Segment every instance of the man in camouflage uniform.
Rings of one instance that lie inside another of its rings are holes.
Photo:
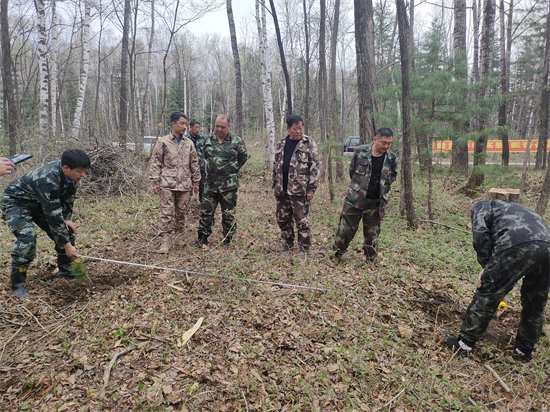
[[[474,248],[477,253],[477,259],[483,269],[479,274],[478,287],[464,317],[463,323],[458,337],[447,337],[447,344],[458,352],[459,356],[466,357],[486,329],[499,304],[519,280],[523,278],[523,283],[521,288],[522,312],[513,353],[524,361],[530,361],[532,352],[541,335],[544,321],[544,313],[550,287],[550,229],[542,217],[530,210],[514,203],[500,200],[487,200],[476,203],[472,209],[471,216]]]
[[[295,236],[293,226],[293,218],[296,222],[296,227],[298,234],[299,254],[306,254],[312,243],[311,234],[308,216],[310,204],[318,185],[319,165],[317,147],[313,139],[303,134],[303,120],[300,116],[292,115],[287,120],[287,129],[288,135],[277,144],[273,169],[273,180],[272,184],[274,195],[276,199],[276,210],[277,222],[281,230],[281,235],[285,244],[276,251],[281,252],[291,250],[294,246]]]
[[[363,219],[364,244],[363,249],[367,259],[371,261],[377,257],[377,241],[381,228],[381,222],[388,204],[390,187],[397,177],[397,157],[390,149],[394,133],[388,128],[380,128],[377,133],[372,144],[360,146],[356,148],[350,164],[349,171],[351,182],[345,199],[333,248],[335,252],[333,259],[339,261],[357,232],[359,223]]]
[[[200,130],[201,124],[196,120],[194,119],[189,122],[189,132],[188,137],[193,143],[199,159],[201,178],[199,188],[199,201],[202,202],[203,193],[204,189],[204,184],[206,176],[206,172],[205,163],[203,152],[203,148],[205,141],[205,137],[200,134]]]
[[[199,219],[198,240],[194,246],[200,248],[209,244],[207,238],[211,235],[214,224],[214,216],[217,205],[220,204],[222,215],[222,226],[224,238],[223,245],[229,246],[236,230],[235,212],[237,201],[237,192],[239,185],[239,170],[247,160],[247,152],[245,143],[241,138],[231,133],[229,119],[225,114],[217,115],[215,122],[214,135],[206,138],[203,151],[206,167],[206,177],[205,186]]]
[[[11,287],[13,294],[21,298],[28,298],[29,295],[24,288],[28,268],[36,256],[36,232],[34,224],[40,227],[55,243],[55,249],[57,253],[58,277],[63,278],[75,278],[70,268],[71,260],[79,257],[78,250],[74,247],[76,228],[71,219],[77,186],[77,182],[81,180],[90,165],[90,160],[84,151],[71,149],[64,152],[61,157],[61,161],[54,161],[27,173],[14,181],[6,188],[0,201],[3,219],[6,220],[9,228],[16,238],[12,255],[11,280]]]
[[[184,136],[187,124],[187,117],[180,110],[171,114],[172,129],[170,134],[162,137],[156,143],[152,153],[150,168],[150,179],[153,185],[153,192],[160,195],[161,207],[161,220],[159,235],[164,240],[158,253],[169,253],[169,241],[168,236],[171,231],[175,231],[176,236],[181,236],[184,230],[185,218],[192,191],[196,195],[199,189],[200,173],[199,160],[192,141]]]

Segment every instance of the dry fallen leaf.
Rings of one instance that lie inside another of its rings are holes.
[[[177,343],[177,347],[183,347],[196,332],[200,327],[205,318],[201,317],[192,328],[185,332],[181,338],[182,339],[178,339]]]
[[[413,332],[412,329],[406,327],[400,326],[398,326],[398,330],[401,337],[405,338],[409,338],[411,337]]]

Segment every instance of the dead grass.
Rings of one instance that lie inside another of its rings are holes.
[[[330,288],[338,292],[323,292],[267,285],[87,260],[83,262],[89,281],[75,282],[55,278],[52,242],[41,233],[38,244],[38,257],[30,272],[28,287],[32,300],[24,302],[13,297],[8,287],[9,256],[12,239],[5,226],[1,238],[4,288],[0,291],[0,410],[73,411],[173,410],[194,411],[418,411],[433,410],[506,411],[549,410],[548,336],[543,337],[531,365],[518,364],[505,353],[519,321],[519,292],[513,292],[509,310],[491,324],[471,360],[454,359],[443,343],[443,332],[457,332],[465,307],[372,298],[360,293],[377,294],[468,304],[478,269],[469,234],[427,224],[412,232],[398,215],[396,196],[382,228],[381,258],[375,266],[363,263],[360,232],[340,265],[333,265],[328,257],[347,183],[338,186],[339,200],[330,204],[327,187],[322,187],[313,201],[311,218],[315,244],[307,258],[274,252],[280,244],[269,180],[258,164],[249,164],[239,195],[237,236],[229,249],[223,248],[219,215],[209,251],[194,250],[198,210],[194,200],[185,237],[175,242],[168,256],[156,254],[155,224],[158,212],[158,198],[142,193],[102,200],[87,198],[78,200],[74,219],[80,231],[78,238],[81,254],[212,274]],[[434,213],[441,223],[468,231],[471,200],[451,194],[464,182],[446,175],[437,175]],[[423,219],[427,192],[421,177],[417,178],[417,211]],[[185,346],[178,346],[179,338],[203,316],[205,322]],[[489,364],[513,391],[506,394],[483,364]],[[104,373],[112,358],[122,350],[110,372],[109,385],[103,386]],[[530,191],[540,190],[539,175],[532,175]]]

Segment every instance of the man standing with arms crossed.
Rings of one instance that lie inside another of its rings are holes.
[[[191,196],[191,190],[195,194],[199,192],[200,170],[198,157],[192,142],[184,136],[187,125],[187,116],[179,111],[175,111],[171,116],[172,129],[170,134],[162,137],[156,143],[152,154],[150,168],[150,179],[153,185],[153,192],[160,195],[161,207],[161,219],[159,235],[162,239],[162,245],[158,252],[165,254],[169,252],[170,241],[168,237],[171,231],[175,231],[177,236],[182,234],[184,230],[185,216]]]
[[[364,244],[363,249],[368,261],[372,261],[378,256],[378,246],[377,241],[381,228],[381,222],[388,204],[390,187],[397,177],[397,157],[390,149],[394,133],[388,128],[382,128],[377,131],[373,144],[360,146],[356,148],[350,164],[349,171],[351,182],[345,199],[333,248],[335,252],[332,259],[338,262],[347,249],[349,244],[356,234],[361,219],[363,219]]]
[[[231,133],[228,115],[221,114],[216,117],[214,135],[206,138],[203,150],[206,167],[206,178],[199,220],[198,239],[194,246],[198,248],[202,248],[208,245],[208,238],[211,234],[214,223],[214,216],[216,208],[219,202],[222,212],[222,226],[224,238],[223,245],[229,246],[236,230],[235,212],[237,201],[237,192],[239,185],[239,171],[248,159],[245,143],[241,138]]]

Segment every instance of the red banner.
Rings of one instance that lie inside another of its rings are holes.
[[[433,141],[433,152],[447,153],[452,150],[452,141],[446,140],[448,141]],[[527,146],[528,140],[511,140],[509,143],[509,152],[525,152]],[[487,152],[502,152],[502,140],[489,140],[487,143]],[[532,140],[530,147],[530,152],[536,152],[538,147],[538,141]],[[473,154],[474,150],[474,141],[468,141],[468,152]],[[547,144],[547,152],[550,151],[550,139]]]

